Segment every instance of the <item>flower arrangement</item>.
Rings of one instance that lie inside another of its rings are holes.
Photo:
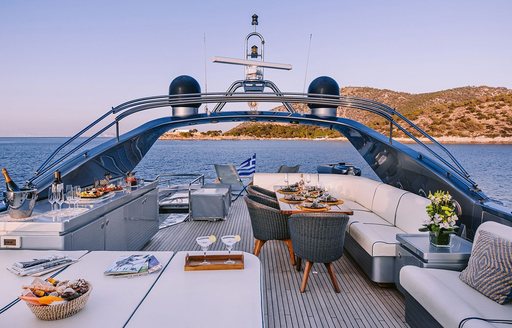
[[[429,217],[425,222],[423,227],[418,230],[423,231],[429,231],[431,234],[431,242],[435,245],[445,245],[449,244],[449,234],[453,233],[458,227],[455,223],[458,219],[456,212],[457,206],[455,201],[449,193],[444,191],[437,191],[433,194],[429,193],[428,198],[432,203],[426,206],[426,210]]]

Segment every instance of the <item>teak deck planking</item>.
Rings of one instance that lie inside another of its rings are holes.
[[[406,327],[403,296],[394,287],[382,287],[369,280],[351,257],[346,254],[339,260],[333,263],[335,273],[341,288],[341,293],[336,294],[333,289],[326,269],[323,264],[314,264],[305,293],[299,292],[303,271],[298,272],[291,266],[285,242],[269,241],[263,247],[260,256],[262,265],[264,322],[268,327]],[[145,248],[146,251],[200,251],[194,239],[199,236],[213,234],[218,237],[218,241],[210,246],[210,250],[225,250],[225,246],[220,241],[221,236],[229,234],[240,234],[241,240],[233,249],[252,253],[254,244],[249,216],[244,200],[240,198],[232,205],[227,220],[214,222],[202,221],[186,222],[160,230]]]

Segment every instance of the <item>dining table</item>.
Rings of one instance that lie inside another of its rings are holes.
[[[275,185],[273,189],[276,195],[279,205],[281,213],[287,215],[303,213],[336,213],[349,215],[353,215],[353,210],[346,205],[344,200],[340,198],[336,198],[336,201],[329,202],[327,201],[323,201],[318,198],[319,194],[326,192],[318,187],[314,187],[313,194],[316,193],[315,198],[304,196],[301,193],[302,190],[298,187],[290,189],[286,189],[291,186]],[[296,195],[305,199],[296,201],[285,199],[290,195]],[[320,204],[321,208],[311,208],[307,206],[312,203],[315,201]]]

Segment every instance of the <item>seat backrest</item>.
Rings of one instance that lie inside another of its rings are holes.
[[[231,185],[232,191],[237,191],[242,190],[243,186],[242,181],[239,176],[235,166],[231,164],[214,164],[215,170],[220,183],[227,184]]]
[[[267,190],[267,189],[252,185],[248,185],[246,189],[249,194],[253,195],[262,196],[260,197],[270,198],[274,200],[276,200],[277,199],[275,194],[273,191]]]
[[[407,193],[407,191],[385,184],[380,184],[376,189],[371,209],[373,212],[381,217],[394,226],[396,213],[399,201],[402,196]]]
[[[301,258],[317,263],[330,263],[337,260],[342,256],[344,243],[345,233],[348,221],[348,216],[343,214],[327,213],[302,213],[289,216],[288,224],[294,250],[294,252]]]
[[[299,171],[300,165],[293,166],[281,165],[278,170],[277,173],[296,173]]]
[[[481,231],[487,231],[496,235],[504,239],[512,241],[512,227],[492,221],[486,221],[479,226],[475,234],[474,241],[473,239],[473,244],[475,244],[478,238]]]
[[[429,199],[412,193],[407,192],[400,199],[396,213],[395,226],[407,233],[421,233],[417,230],[422,227],[425,222],[429,217],[426,211],[426,206],[432,202]]]
[[[253,195],[246,195],[244,197],[249,213],[253,234],[256,239],[267,241],[268,240],[282,240],[290,238],[288,226],[288,217],[280,213],[280,210],[273,207],[272,203],[267,199]]]
[[[280,209],[279,206],[277,199],[273,199],[267,196],[260,194],[256,192],[251,188],[252,186],[247,187],[248,194],[247,196],[249,200],[250,200],[258,203],[272,208],[278,210]]]

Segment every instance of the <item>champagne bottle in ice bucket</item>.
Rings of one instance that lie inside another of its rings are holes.
[[[6,185],[6,189],[7,191],[16,192],[20,191],[20,189],[13,180],[12,180],[7,171],[5,168],[2,168],[2,173],[4,177]]]

